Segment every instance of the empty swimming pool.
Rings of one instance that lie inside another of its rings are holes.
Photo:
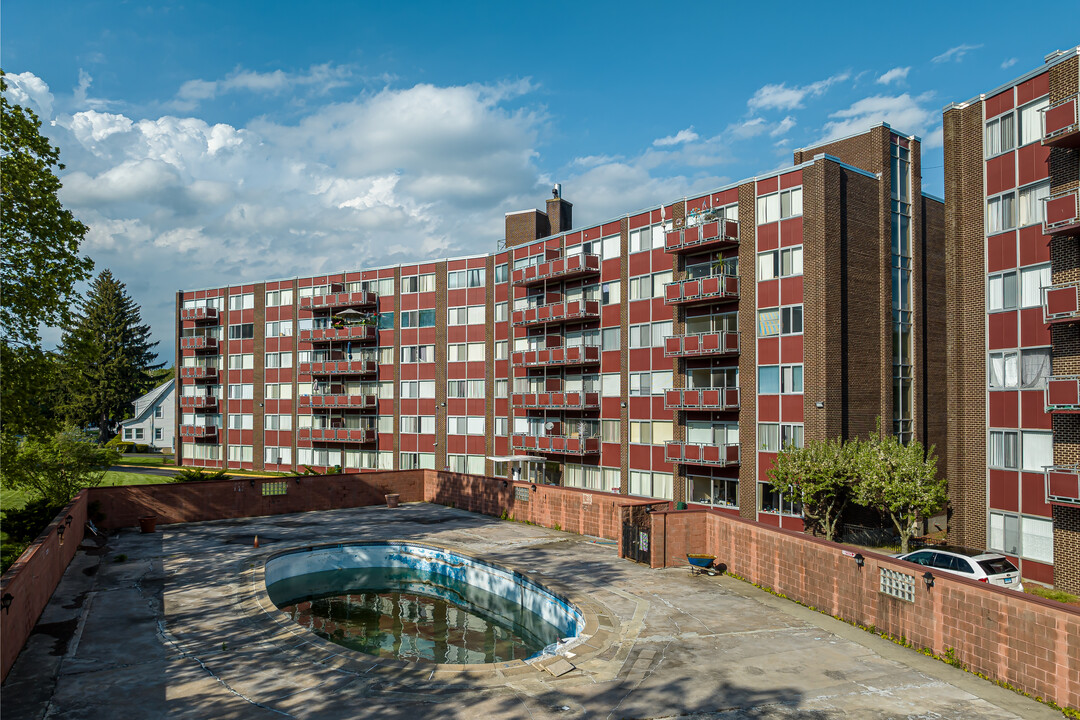
[[[441,548],[415,543],[393,542],[364,542],[286,551],[270,558],[265,565],[266,588],[274,604],[298,623],[323,638],[347,648],[377,656],[438,663],[473,664],[526,659],[563,640],[576,637],[585,625],[580,611],[566,599],[525,576],[492,563]]]

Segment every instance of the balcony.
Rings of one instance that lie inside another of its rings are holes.
[[[1051,504],[1074,506],[1080,506],[1080,465],[1063,465],[1046,467],[1045,482],[1046,501]]]
[[[533,452],[580,456],[589,455],[598,455],[600,451],[600,439],[595,437],[589,438],[584,438],[556,435],[536,436],[521,434],[514,434],[511,438],[511,445],[513,449],[527,450]]]
[[[361,291],[357,292],[343,292],[299,298],[299,306],[301,310],[316,310],[373,307],[377,304],[377,295],[369,291]]]
[[[377,363],[373,360],[361,360],[355,361],[342,360],[338,361],[308,362],[299,363],[299,373],[316,376],[330,375],[343,376],[371,376],[377,374]]]
[[[182,321],[190,321],[212,323],[216,324],[219,320],[219,310],[215,307],[199,307],[197,308],[187,308],[181,309],[180,317]]]
[[[600,406],[600,396],[598,392],[542,392],[540,393],[512,393],[511,398],[511,404],[516,407],[532,409],[559,410],[598,410]]]
[[[1045,201],[1043,228],[1043,234],[1051,236],[1066,236],[1080,233],[1080,190],[1072,189],[1049,196]]]
[[[301,395],[299,399],[299,406],[317,408],[336,408],[360,410],[373,410],[378,408],[378,397],[372,394],[364,395],[351,395],[340,393],[342,394],[308,395]]]
[[[181,367],[179,376],[183,379],[192,379],[206,381],[210,381],[217,380],[219,376],[218,368],[213,366],[198,366],[194,367]]]
[[[372,342],[377,340],[378,332],[373,325],[354,325],[338,328],[318,328],[301,330],[299,336],[300,342],[318,342],[322,343],[345,342]]]
[[[1065,376],[1052,376],[1048,379],[1045,391],[1045,410],[1049,413],[1080,413],[1080,375],[1069,375]]]
[[[738,444],[717,445],[675,442],[667,442],[665,446],[665,461],[672,463],[702,465],[717,467],[725,467],[740,465],[740,449]]]
[[[665,392],[665,409],[672,410],[699,410],[720,412],[738,410],[740,406],[740,399],[739,388],[731,388],[722,387],[718,388],[674,389]]]
[[[526,367],[569,366],[596,364],[600,362],[601,347],[597,345],[582,345],[580,346],[557,347],[515,352],[512,357],[513,364]]]
[[[527,327],[569,323],[587,322],[600,319],[600,305],[598,301],[575,300],[541,306],[513,312],[513,325]]]
[[[185,409],[202,410],[204,411],[216,409],[218,404],[218,398],[214,396],[181,396],[180,401],[181,408]]]
[[[377,438],[376,428],[299,428],[298,433],[298,440],[303,441],[332,442],[367,443],[374,443]]]
[[[188,337],[181,337],[181,350],[212,351],[217,351],[219,346],[219,342],[217,338],[205,336],[192,336]]]
[[[740,352],[739,333],[732,331],[719,331],[713,332],[664,337],[664,357],[718,356],[738,354]]]
[[[1057,284],[1042,288],[1043,321],[1048,324],[1067,323],[1077,322],[1080,318],[1080,282],[1073,282]]]
[[[543,283],[549,281],[559,281],[598,275],[600,274],[600,256],[593,254],[577,254],[551,259],[538,265],[523,268],[513,271],[513,285],[520,287],[526,287]]]
[[[180,436],[186,438],[192,438],[196,440],[217,440],[218,428],[213,426],[187,425],[180,426]]]
[[[669,283],[664,286],[664,294],[665,304],[672,305],[683,305],[715,302],[738,299],[740,292],[739,280],[737,276],[724,274]]]
[[[712,220],[694,226],[676,230],[667,233],[665,239],[665,248],[668,253],[686,253],[721,248],[738,244],[739,240],[738,222],[733,220]]]
[[[1043,146],[1076,148],[1080,146],[1080,117],[1078,117],[1078,105],[1080,105],[1080,95],[1076,95],[1057,102],[1043,110],[1043,133],[1042,142]]]

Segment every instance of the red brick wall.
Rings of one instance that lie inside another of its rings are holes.
[[[936,572],[934,587],[927,591],[921,577],[927,569],[864,550],[865,566],[860,570],[853,558],[842,555],[843,546],[799,533],[783,530],[726,514],[704,511],[664,511],[652,513],[653,567],[685,566],[687,552],[714,554],[733,573],[828,614],[908,640],[914,645],[943,655],[950,647],[968,668],[1065,706],[1080,707],[1080,622],[1080,612],[1070,606]],[[915,602],[907,602],[879,592],[880,567],[916,576]]]
[[[9,609],[0,614],[0,631],[4,640],[0,645],[0,682],[6,677],[84,537],[87,507],[87,492],[78,494],[56,517],[0,579],[0,596],[9,594],[13,597]],[[60,526],[66,527],[62,544],[56,530]],[[68,515],[73,517],[69,526],[66,521]]]
[[[207,521],[231,518],[262,516],[383,504],[385,492],[398,492],[402,502],[424,501],[424,470],[412,470],[326,476],[300,476],[265,479],[259,478],[152,485],[91,488],[88,492],[89,501],[98,503],[103,517],[99,526],[108,529],[135,526],[142,515],[157,515],[159,524]],[[264,482],[286,481],[288,494],[263,496],[261,487]]]

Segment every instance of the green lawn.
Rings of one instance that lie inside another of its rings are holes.
[[[121,455],[118,464],[125,465],[156,466],[164,466],[173,467],[173,455],[143,456],[135,456]]]

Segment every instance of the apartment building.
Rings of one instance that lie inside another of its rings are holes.
[[[1044,65],[971,100],[946,107],[944,114],[948,311],[948,473],[952,506],[951,531],[962,544],[999,550],[1016,559],[1024,576],[1080,593],[1080,319],[1080,270],[1078,194],[1080,127],[1078,123],[1078,48],[1047,55]]]
[[[189,465],[290,471],[303,466],[357,470],[433,467],[685,501],[800,530],[800,509],[781,499],[768,482],[767,471],[783,444],[868,434],[878,426],[935,446],[945,462],[945,337],[944,308],[944,204],[921,193],[920,142],[883,124],[850,138],[796,152],[792,167],[583,227],[573,227],[571,206],[557,185],[545,209],[507,213],[505,241],[491,254],[180,292],[177,298],[180,463]]]

